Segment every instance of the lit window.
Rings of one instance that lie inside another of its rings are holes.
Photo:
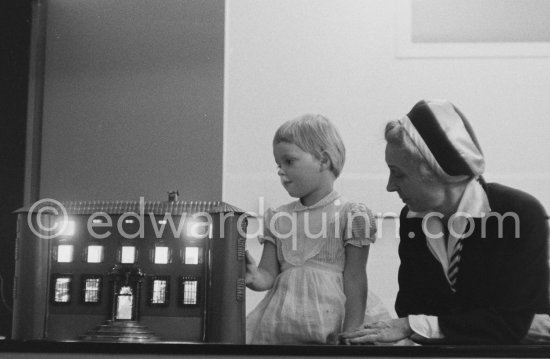
[[[55,286],[54,301],[57,303],[66,303],[70,302],[71,296],[70,290],[71,278],[69,277],[59,277],[55,279]]]
[[[133,246],[122,246],[121,249],[121,263],[135,263],[136,253],[136,248]]]
[[[100,292],[101,278],[87,278],[85,279],[84,288],[84,302],[87,303],[99,303],[100,301]]]
[[[128,224],[132,224],[135,223],[134,219],[126,219],[125,218],[124,223]]]
[[[197,297],[198,281],[196,280],[192,280],[184,279],[183,282],[183,304],[186,305],[193,305],[197,304]]]
[[[169,261],[169,248],[167,247],[157,246],[156,248],[155,246],[154,257],[154,263],[159,264],[167,264]]]
[[[103,246],[97,245],[90,245],[89,247],[88,245],[87,258],[87,262],[90,263],[101,263],[103,260]]]
[[[62,263],[68,263],[73,262],[74,249],[74,245],[59,245],[57,249],[57,262]]]
[[[166,220],[162,219],[164,220],[159,220],[158,223],[162,225],[165,225],[167,222],[167,220]]]
[[[167,291],[167,280],[155,279],[153,282],[153,290],[151,302],[153,304],[164,304],[166,303]]]
[[[198,264],[199,262],[199,248],[197,247],[186,247],[185,250],[185,264]]]
[[[92,220],[93,225],[94,224],[104,223],[103,222],[103,220],[101,219],[96,219],[98,218]]]
[[[74,235],[76,228],[76,222],[74,221],[69,220],[65,219],[66,220],[60,220],[55,224],[59,227],[55,227],[60,229],[59,230],[58,234],[64,236],[70,236]]]

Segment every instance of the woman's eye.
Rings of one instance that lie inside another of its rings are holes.
[[[395,178],[400,178],[404,177],[404,174],[399,172],[391,171],[390,170],[390,174]]]
[[[285,164],[290,165],[291,165],[295,162],[294,161],[293,159],[287,159],[285,162]]]

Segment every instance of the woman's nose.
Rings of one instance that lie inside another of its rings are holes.
[[[394,182],[391,175],[390,175],[388,179],[388,182],[386,188],[388,192],[392,192],[397,191],[397,187]]]
[[[284,170],[280,167],[279,166],[277,173],[280,177],[281,176],[285,175],[285,174]]]

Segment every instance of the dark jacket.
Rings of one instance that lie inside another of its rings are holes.
[[[483,184],[493,214],[517,213],[518,223],[510,214],[501,221],[495,216],[488,216],[483,219],[474,219],[475,228],[472,234],[464,239],[455,294],[451,290],[440,264],[430,251],[421,228],[422,218],[407,218],[407,206],[402,211],[400,217],[400,238],[399,253],[401,261],[398,278],[399,288],[395,306],[397,314],[401,317],[411,314],[422,314],[438,316],[441,329],[448,343],[518,343],[527,333],[534,313],[549,313],[548,217],[540,202],[527,193],[497,184]]]

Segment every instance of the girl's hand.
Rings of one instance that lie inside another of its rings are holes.
[[[259,271],[256,262],[247,249],[245,252],[246,269],[245,282],[247,285],[253,283],[255,280],[259,275]]]
[[[246,270],[245,279],[246,286],[251,289],[257,291],[262,291],[272,289],[275,279],[279,273],[279,270],[276,252],[276,246],[270,242],[265,242],[262,257],[259,266],[248,251],[245,251]]]

